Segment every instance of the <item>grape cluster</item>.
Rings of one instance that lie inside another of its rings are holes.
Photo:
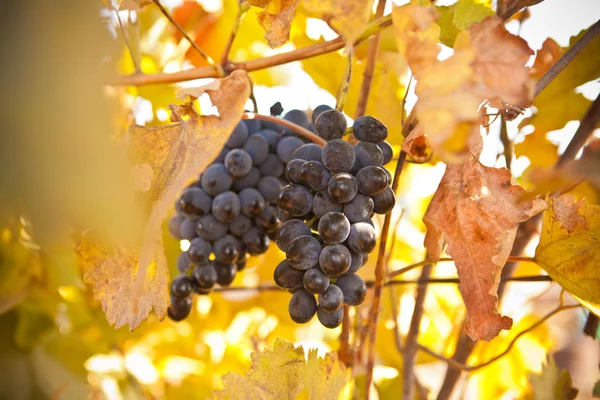
[[[190,311],[192,302],[191,297],[193,293],[208,294],[215,284],[226,287],[234,280],[236,273],[245,267],[247,255],[257,255],[265,252],[281,223],[276,205],[280,191],[288,182],[284,174],[286,165],[292,158],[292,154],[305,143],[302,139],[286,134],[279,125],[273,123],[265,124],[257,120],[244,120],[238,124],[220,154],[195,182],[185,189],[175,204],[177,215],[170,219],[168,228],[173,238],[190,241],[189,249],[178,256],[177,265],[180,274],[171,283],[171,304],[168,310],[169,317],[177,322],[186,318]],[[308,128],[310,123],[305,113],[299,110],[292,110],[283,117]],[[281,113],[281,105],[272,107],[272,114]]]
[[[319,106],[312,115],[317,133],[328,141],[324,148],[313,145],[304,145],[296,150],[286,168],[286,176],[290,183],[282,189],[278,199],[279,215],[284,222],[277,232],[276,239],[277,246],[286,253],[286,259],[279,263],[274,272],[274,280],[279,287],[293,293],[289,306],[289,314],[294,322],[303,323],[310,321],[316,313],[321,324],[328,328],[335,328],[341,324],[343,317],[343,304],[354,306],[359,305],[364,301],[367,289],[366,284],[356,272],[366,263],[368,255],[376,246],[377,237],[371,218],[374,213],[388,214],[395,204],[395,195],[389,185],[392,176],[382,167],[392,159],[392,147],[385,141],[388,129],[377,119],[367,116],[359,118],[353,124],[353,133],[359,141],[354,147],[342,139],[347,129],[346,120],[343,114],[326,106]]]

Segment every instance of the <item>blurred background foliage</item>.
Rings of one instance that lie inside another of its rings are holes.
[[[172,72],[206,64],[153,5],[138,12],[116,12],[120,2],[27,1],[5,0],[0,7],[0,53],[5,61],[0,67],[0,133],[0,348],[0,399],[136,399],[140,398],[205,399],[221,386],[220,376],[230,371],[245,372],[253,351],[271,348],[277,337],[323,352],[338,349],[340,329],[325,330],[316,320],[299,327],[288,318],[288,293],[248,291],[215,293],[197,299],[191,317],[178,324],[151,318],[134,332],[109,326],[90,289],[82,283],[80,265],[74,250],[82,231],[91,226],[108,226],[122,220],[121,213],[129,213],[124,197],[123,139],[131,122],[155,126],[169,123],[167,105],[179,102],[174,95],[180,87],[192,84],[122,87],[102,85],[113,75],[134,73],[138,64],[142,73]],[[524,336],[504,359],[471,374],[461,393],[469,398],[520,398],[530,395],[528,372],[539,372],[548,352],[569,369],[578,389],[589,394],[597,373],[598,346],[581,334],[585,313],[577,310],[562,314]],[[570,74],[556,80],[536,101],[537,113],[524,119],[521,126],[534,125],[534,133],[516,129],[510,134],[517,141],[516,156],[529,155],[531,165],[554,164],[558,149],[545,133],[562,128],[570,121],[580,119],[590,100],[576,88],[599,77],[598,38],[585,56],[568,68]],[[301,61],[251,73],[260,111],[265,112],[275,100],[287,107],[310,110],[323,101],[332,105],[345,69],[346,56],[339,51]],[[389,266],[392,271],[422,260],[424,227],[421,218],[443,172],[443,164],[409,165],[400,184],[399,204],[392,220],[396,239]],[[406,334],[414,302],[414,285],[399,285],[384,291],[377,345],[375,380],[381,399],[396,399],[402,384],[402,357],[395,347],[395,329]],[[383,31],[367,112],[386,123],[397,155],[401,141],[402,102],[407,86],[407,66],[398,54],[391,28]],[[231,61],[244,61],[310,45],[336,36],[310,1],[301,1],[292,24],[291,41],[274,51],[266,44],[253,7],[245,16],[231,52]],[[237,0],[191,1],[163,1],[199,46],[215,60],[219,60],[238,10]],[[558,286],[548,283],[511,284],[501,310],[515,319],[514,327],[489,343],[478,343],[468,362],[478,364],[503,351],[515,335],[532,324],[557,304]],[[465,312],[456,285],[430,285],[418,341],[445,356],[452,356]],[[232,286],[254,286],[272,281],[272,271],[284,255],[273,245],[265,255],[251,258],[245,271],[237,276]],[[424,353],[419,353],[416,371],[424,386],[436,393],[447,365]],[[354,117],[368,46],[368,40],[356,48],[352,80],[344,112]],[[351,311],[355,323],[350,342],[360,342],[371,301],[370,293],[363,306]],[[175,274],[179,244],[165,232],[164,240],[171,273]],[[355,396],[364,393],[364,372],[359,361],[353,371]],[[434,269],[434,277],[455,277],[453,263],[441,263]],[[534,263],[521,263],[516,275],[534,275],[542,272]],[[374,256],[360,274],[368,281],[374,276]],[[500,147],[487,164],[503,166]],[[490,10],[490,1],[458,2]],[[461,28],[450,23],[443,32],[449,37]],[[517,174],[527,184],[526,162]],[[415,271],[405,274],[406,280],[418,277]],[[454,9],[438,8],[443,17]],[[544,109],[544,102],[552,100],[553,109]],[[393,303],[399,310],[399,317],[394,321]],[[124,35],[129,39],[130,49],[125,46]],[[198,108],[207,107],[201,97]],[[305,92],[294,92],[306,84]]]

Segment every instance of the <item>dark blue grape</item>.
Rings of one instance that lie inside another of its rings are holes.
[[[261,254],[265,252],[268,248],[270,241],[269,237],[257,227],[252,227],[249,231],[244,234],[242,238],[243,243],[247,251],[252,255]]]
[[[190,241],[190,246],[187,252],[187,255],[190,261],[195,264],[201,264],[208,261],[210,255],[212,251],[212,247],[209,242],[199,237],[198,237]]]
[[[285,169],[285,173],[286,177],[290,182],[299,184],[301,183],[300,178],[300,169],[302,165],[306,162],[306,160],[300,159],[292,159],[287,165]]]
[[[309,322],[313,317],[317,311],[317,303],[313,295],[304,290],[300,290],[294,293],[290,301],[288,310],[290,316],[293,321],[300,324]]]
[[[243,236],[253,225],[253,220],[248,217],[240,213],[229,225],[229,230],[231,234],[237,237]]]
[[[267,141],[269,145],[269,149],[271,153],[274,153],[276,149],[277,144],[279,140],[279,136],[280,136],[277,132],[271,129],[265,129],[255,133],[257,134],[264,137]]]
[[[346,243],[350,249],[357,253],[363,254],[372,252],[375,247],[377,239],[374,227],[365,222],[360,222],[352,224],[348,238]]]
[[[389,180],[388,175],[384,169],[380,167],[370,166],[361,168],[356,175],[356,179],[359,191],[365,195],[372,196],[379,194],[389,187]]]
[[[340,112],[336,110],[329,110],[321,113],[315,120],[314,125],[317,134],[326,140],[339,139],[344,136],[347,128],[347,124],[345,116]]]
[[[344,275],[338,278],[335,284],[342,290],[344,299],[344,303],[351,306],[356,306],[362,304],[364,300],[366,295],[367,289],[366,285],[363,279],[359,276],[355,274],[347,274],[349,275]]]
[[[247,139],[249,135],[249,131],[247,126],[244,122],[240,122],[234,129],[231,135],[225,144],[231,148],[239,148],[243,146]]]
[[[201,238],[209,241],[213,241],[223,236],[227,231],[228,227],[229,226],[217,220],[212,214],[209,214],[204,216],[197,220],[196,227],[196,231],[197,235]]]
[[[239,192],[239,197],[241,208],[241,213],[249,217],[254,217],[258,215],[262,212],[265,207],[266,203],[264,198],[262,194],[257,190],[253,188],[246,188]]]
[[[313,204],[313,211],[316,217],[320,218],[324,215],[329,212],[342,212],[344,206],[340,203],[332,199],[327,190],[322,190],[314,195]]]
[[[331,177],[331,175],[325,166],[321,162],[315,161],[306,161],[301,167],[299,172],[300,182],[306,186],[310,187],[312,190],[319,191],[327,188],[328,183]]]
[[[344,214],[348,219],[352,223],[364,221],[368,219],[371,215],[374,209],[374,203],[371,197],[358,193],[352,200],[344,205],[343,210]]]
[[[268,176],[279,177],[283,176],[284,170],[285,170],[285,166],[279,159],[275,154],[269,154],[264,162],[261,164],[259,169],[263,177],[264,176]]]
[[[374,212],[378,214],[386,214],[392,211],[395,204],[395,195],[393,191],[389,186],[384,191],[372,197],[374,204]]]
[[[358,191],[358,185],[355,178],[351,174],[347,173],[338,173],[333,176],[330,180],[328,186],[328,193],[330,197],[340,203],[346,203],[350,201],[354,198]]]
[[[373,143],[359,142],[354,146],[354,150],[356,155],[356,166],[359,171],[362,167],[373,166],[381,167],[383,164],[383,153],[377,145]]]
[[[386,126],[382,122],[371,116],[363,116],[356,119],[353,124],[353,132],[356,138],[361,141],[364,142],[380,143],[386,140],[388,134]]]
[[[226,169],[224,164],[218,163],[209,166],[202,175],[201,180],[202,189],[209,195],[214,196],[230,189],[233,179]]]
[[[192,291],[192,279],[184,275],[183,276],[179,276],[174,279],[171,284],[170,291],[171,295],[176,298],[181,299],[185,298],[191,295]]]
[[[217,278],[216,283],[223,287],[229,286],[233,281],[235,277],[237,272],[237,268],[235,264],[223,263],[219,262],[215,260],[212,263],[217,274]]]
[[[290,263],[291,266],[300,270],[306,270],[316,266],[319,260],[319,255],[321,252],[322,247],[318,240],[310,236],[306,235],[304,236],[300,236],[292,240],[287,246],[286,257]]]
[[[183,252],[181,253],[180,253],[177,259],[177,268],[180,273],[185,274],[187,273],[190,268],[190,267],[194,265],[190,260],[188,256],[187,252]]]
[[[255,166],[262,164],[265,160],[269,153],[269,144],[267,140],[263,136],[259,135],[250,135],[243,148],[251,157]]]
[[[303,281],[304,271],[298,270],[290,266],[288,260],[282,260],[274,270],[274,281],[280,288],[288,290],[303,287]]]
[[[175,215],[169,219],[168,226],[168,230],[172,237],[176,239],[180,240],[182,239],[181,234],[181,225],[185,218],[183,216],[179,215]]]
[[[240,214],[241,208],[241,204],[237,194],[231,191],[227,191],[215,196],[213,202],[212,209],[212,213],[216,219],[223,223],[228,223],[232,221]]]
[[[292,160],[292,156],[297,149],[305,143],[302,140],[296,137],[292,136],[288,136],[281,139],[277,144],[276,151],[277,155],[282,162],[287,163]]]
[[[196,228],[197,220],[187,218],[181,223],[180,228],[180,235],[181,239],[190,240],[194,239],[197,235]]]
[[[192,302],[191,298],[178,299],[172,296],[171,297],[171,303],[168,308],[167,313],[170,319],[174,321],[178,322],[186,318],[190,314]]]
[[[288,112],[284,115],[283,119],[289,121],[307,129],[309,128],[310,124],[310,123],[306,114],[304,111],[293,109]]]
[[[263,230],[268,233],[275,232],[280,228],[281,222],[277,215],[277,208],[270,205],[267,205],[263,210],[254,220],[256,225]]]
[[[326,244],[336,244],[344,242],[347,238],[350,232],[350,223],[344,214],[337,212],[329,212],[321,217],[318,224],[318,229],[319,235]]]
[[[248,174],[243,177],[234,179],[232,184],[231,189],[238,192],[242,190],[247,188],[256,187],[261,178],[261,175],[259,169],[255,167],[252,167]]]
[[[393,149],[390,143],[386,141],[379,143],[377,143],[377,145],[380,149],[382,151],[383,157],[383,165],[385,165],[389,163],[393,158]]]
[[[231,176],[235,178],[240,178],[246,176],[251,170],[253,165],[253,161],[251,157],[248,152],[243,149],[232,149],[227,155],[225,159],[224,165]]]
[[[242,251],[242,243],[237,239],[231,235],[226,235],[216,240],[213,244],[213,251],[216,260],[222,263],[235,263],[238,259]]]
[[[292,216],[302,216],[311,211],[313,199],[313,196],[308,189],[303,186],[295,184],[289,184],[282,189],[279,195],[278,203],[279,207]]]
[[[322,113],[326,111],[333,110],[333,108],[327,105],[319,105],[313,110],[311,118],[313,126],[314,125],[316,124],[316,120]]]
[[[330,284],[328,288],[324,293],[320,294],[318,298],[319,302],[319,308],[320,308],[327,312],[333,312],[341,308],[343,301],[343,292],[338,286],[334,284]]]
[[[330,278],[326,275],[323,272],[319,267],[315,267],[308,270],[304,273],[303,280],[303,284],[305,289],[309,292],[313,294],[320,294],[326,291],[329,286],[330,282]]]
[[[339,244],[335,244],[333,245],[328,245],[323,248],[319,257],[319,265],[322,271],[327,275],[331,277],[337,277],[342,275],[348,271],[352,261],[350,252],[346,246]]]
[[[353,147],[346,141],[340,139],[336,139],[328,142],[323,149],[322,154],[322,159],[323,163],[332,173],[347,172],[353,168],[356,157]]]
[[[183,215],[189,218],[196,218],[209,213],[211,209],[212,199],[205,191],[200,188],[195,187],[191,187],[184,190],[177,202],[177,208]]]
[[[281,225],[277,232],[276,241],[278,248],[284,252],[286,252],[290,242],[294,239],[300,236],[308,236],[312,235],[312,233],[308,226],[301,220],[297,219],[291,219]]]
[[[266,202],[273,204],[277,203],[280,192],[284,186],[282,182],[277,178],[273,176],[265,176],[260,179],[257,186],[258,190],[263,196]]]
[[[343,318],[344,314],[344,310],[340,306],[336,311],[328,312],[321,308],[318,308],[317,312],[317,316],[320,323],[325,327],[329,329],[333,329],[341,325]]]
[[[301,159],[307,161],[317,161],[322,162],[322,153],[323,149],[321,146],[314,143],[308,143],[304,144],[296,149],[292,156],[292,159]]]

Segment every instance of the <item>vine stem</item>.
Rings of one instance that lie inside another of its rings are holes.
[[[230,35],[221,56],[220,64],[224,70],[229,62],[229,56],[234,41],[237,35],[242,20],[250,5],[244,0],[240,0],[238,7],[238,11],[235,18]]]
[[[308,130],[292,122],[285,120],[281,118],[254,113],[246,113],[242,115],[242,119],[253,120],[253,119],[267,121],[275,123],[290,129],[297,133],[299,135],[306,138],[314,143],[325,146],[326,142],[324,139]]]
[[[371,388],[373,381],[373,373],[375,353],[375,344],[377,332],[377,325],[381,300],[381,295],[385,277],[385,266],[384,266],[387,241],[391,219],[391,212],[386,214],[381,232],[379,249],[375,272],[375,282],[372,306],[370,312],[369,325],[369,336],[368,351],[366,369],[366,399],[368,400],[370,396]],[[396,192],[406,157],[406,152],[401,152],[397,163],[392,186],[392,191]]]
[[[288,52],[260,58],[246,62],[230,63],[224,68],[224,73],[229,73],[235,70],[244,70],[248,72],[264,69],[297,61],[339,50],[344,47],[344,42],[340,37],[329,41],[315,44]],[[138,86],[152,84],[174,83],[204,78],[216,78],[220,76],[214,67],[198,67],[173,73],[139,74],[135,74],[115,77],[112,81],[108,82],[108,84],[120,86]],[[355,45],[360,43],[376,33],[392,24],[391,15],[389,15],[377,20],[372,21],[367,27],[364,33],[355,41]]]
[[[219,77],[224,76],[224,73],[221,67],[205,52],[193,41],[185,31],[173,18],[169,13],[161,4],[159,0],[152,0],[154,4],[158,7],[161,12],[170,22],[183,36],[190,44],[207,62]]]
[[[352,55],[353,49],[348,47],[347,52],[348,50],[347,62],[345,72],[338,92],[336,104],[336,110],[341,112],[343,109],[349,88],[352,76],[352,59],[353,59]]]
[[[600,95],[598,95],[581,120],[579,126],[564,152],[559,158],[555,167],[557,168],[563,165],[567,162],[574,159],[592,134],[600,120]]]
[[[355,120],[365,114],[366,108],[367,105],[374,73],[380,40],[380,33],[376,32],[370,39],[366,63],[358,101],[357,104],[355,114]],[[386,0],[379,0],[377,6],[375,17],[377,20],[383,16],[386,4]]]

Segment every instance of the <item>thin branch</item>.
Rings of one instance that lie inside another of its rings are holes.
[[[422,270],[419,280],[419,284],[416,290],[415,303],[408,333],[405,339],[403,358],[403,385],[402,389],[403,393],[402,399],[411,400],[414,396],[414,391],[413,382],[414,378],[413,371],[416,355],[416,346],[420,325],[424,311],[424,304],[426,296],[427,286],[426,280],[429,280],[433,266],[432,264],[427,264]]]
[[[253,113],[246,113],[242,115],[242,119],[252,120],[253,119],[267,121],[275,123],[285,127],[293,131],[297,134],[319,145],[323,146],[327,143],[324,139],[308,130],[292,122],[276,117]]]
[[[345,101],[349,88],[352,76],[352,64],[353,60],[352,53],[353,49],[348,49],[347,63],[343,78],[340,86],[338,92],[336,104],[336,110],[341,112],[343,109]]]
[[[339,50],[344,47],[344,42],[340,37],[329,41],[315,44],[288,52],[239,63],[229,63],[225,69],[226,74],[239,69],[249,72],[264,69],[297,61]],[[142,85],[166,83],[174,83],[204,78],[215,78],[220,76],[213,67],[199,67],[173,73],[162,73],[137,75],[139,74],[120,76],[113,79],[109,84],[114,85],[140,86]],[[354,42],[355,46],[379,31],[391,25],[391,14],[378,20],[373,21],[368,25],[366,31]]]
[[[515,336],[504,351],[485,362],[472,366],[468,366],[458,362],[452,358],[448,358],[435,352],[423,345],[418,343],[416,344],[419,349],[436,358],[447,363],[451,367],[464,372],[472,372],[487,366],[497,361],[509,353],[518,340],[523,336],[540,326],[549,319],[562,311],[582,307],[579,303],[574,305],[560,306],[555,309],[535,323]]]
[[[600,94],[591,105],[582,119],[579,126],[564,152],[560,157],[555,167],[557,168],[569,161],[574,159],[592,134],[600,121]]]
[[[600,32],[600,19],[585,33],[583,37],[572,46],[544,75],[536,84],[534,97],[537,97],[563,70]]]
[[[368,400],[371,386],[373,382],[373,373],[375,353],[375,343],[377,331],[377,327],[381,298],[381,294],[385,278],[385,270],[384,265],[387,242],[392,213],[385,214],[384,223],[381,232],[379,249],[375,273],[375,282],[372,307],[370,311],[369,326],[369,343],[366,370],[366,398]],[[406,157],[406,153],[402,151],[397,163],[392,186],[392,191],[396,192]]]
[[[511,17],[522,9],[531,5],[531,0],[515,0],[509,5],[507,7],[505,3],[506,7],[500,15],[499,15],[502,20],[506,21],[511,18]]]
[[[407,84],[403,98],[401,108],[402,110],[401,123],[403,127],[405,123],[405,109],[407,98],[413,79],[413,75],[409,71],[410,76]]]
[[[357,104],[354,118],[357,119],[365,114],[376,64],[376,60],[380,41],[380,33],[376,32],[370,39],[365,69],[363,75],[363,79]],[[375,14],[375,18],[378,19],[382,17],[385,9],[386,0],[378,0],[377,9]]]
[[[349,341],[350,334],[350,330],[352,322],[349,315],[349,307],[345,304],[343,305],[344,311],[342,323],[342,331],[340,334],[339,339],[340,347],[338,351],[338,358],[347,366],[351,366],[353,359],[353,352],[350,348]]]
[[[505,118],[500,115],[500,138],[502,145],[503,143],[506,168],[511,171],[512,158],[513,154],[512,147],[512,141],[508,137],[507,122]]]
[[[159,0],[152,0],[154,4],[158,7],[161,12],[170,22],[183,36],[190,44],[207,62],[217,74],[217,76],[224,76],[224,72],[220,66],[216,64],[214,60],[196,44],[194,40],[192,40],[182,27],[177,23],[165,8],[161,5]]]
[[[245,14],[249,8],[249,4],[244,0],[240,0],[238,7],[238,11],[235,18],[230,35],[221,56],[220,64],[224,70],[229,62],[229,55],[234,41],[237,35],[242,20]]]
[[[120,17],[119,12],[112,4],[112,2],[108,2],[114,11],[116,15],[118,23],[126,46],[130,54],[132,61],[136,74],[141,74],[141,70],[140,63],[134,55],[134,53],[123,25]]]

